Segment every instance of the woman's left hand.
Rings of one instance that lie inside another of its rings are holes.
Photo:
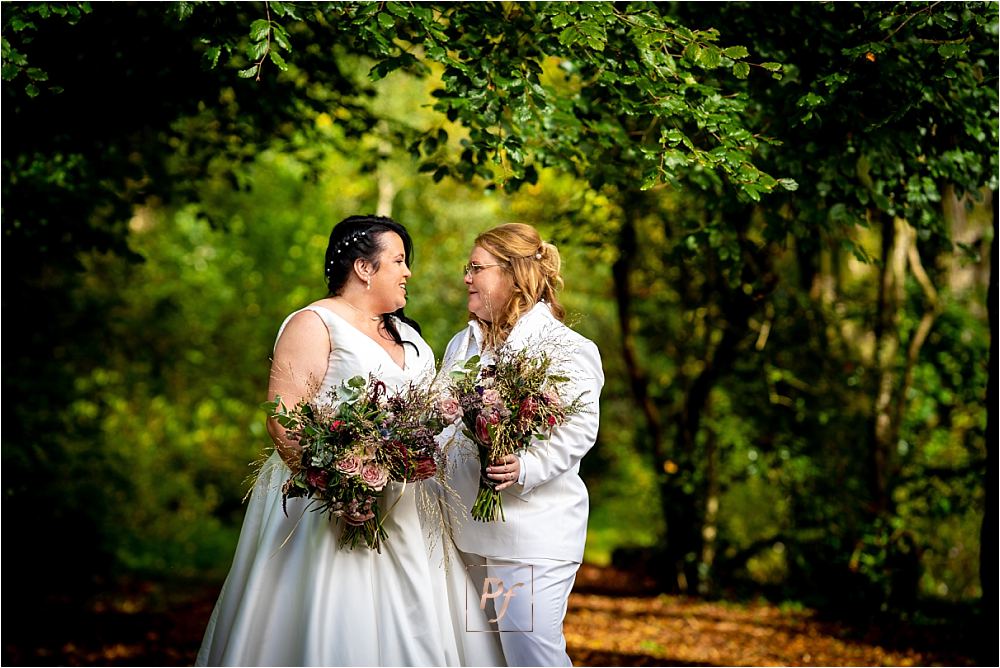
[[[517,483],[520,473],[520,460],[515,455],[511,454],[500,460],[494,461],[492,465],[486,469],[487,474],[490,479],[499,483],[495,489],[497,491],[501,491]]]

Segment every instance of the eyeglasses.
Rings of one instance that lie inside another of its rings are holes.
[[[463,276],[466,276],[470,274],[474,276],[479,274],[484,269],[497,266],[501,266],[501,263],[483,264],[473,263],[469,263],[464,266],[464,271]]]

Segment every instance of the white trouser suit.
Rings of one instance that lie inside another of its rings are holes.
[[[521,465],[518,483],[502,491],[505,520],[487,523],[472,520],[470,510],[478,493],[479,465],[475,456],[460,455],[449,458],[449,481],[461,498],[453,526],[456,545],[473,559],[486,564],[489,577],[504,580],[510,588],[512,579],[524,580],[528,573],[532,582],[508,598],[496,597],[493,602],[498,611],[506,603],[500,637],[506,660],[510,666],[548,666],[571,665],[562,628],[569,597],[584,552],[589,506],[588,490],[578,474],[580,460],[595,443],[599,424],[599,396],[605,380],[597,345],[560,323],[543,301],[518,320],[506,343],[511,347],[549,350],[557,373],[571,379],[559,390],[565,401],[582,394],[586,407],[554,430],[549,441],[539,441],[519,456]],[[449,370],[478,354],[489,364],[490,354],[482,350],[482,331],[474,320],[448,343],[443,369]],[[460,434],[461,445],[474,453],[476,448]]]

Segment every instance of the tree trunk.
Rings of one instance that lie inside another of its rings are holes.
[[[649,380],[639,361],[635,346],[634,335],[632,328],[632,296],[630,276],[632,267],[636,264],[638,252],[636,221],[642,212],[641,194],[631,194],[624,204],[625,218],[622,223],[619,241],[619,255],[612,267],[612,272],[621,337],[622,353],[632,393],[643,414],[648,431],[649,443],[658,467],[666,460],[663,444],[661,423],[658,411],[648,391]]]
[[[997,319],[998,281],[997,277],[998,237],[998,196],[995,190],[992,194],[992,214],[993,237],[990,253],[990,273],[987,306],[991,333],[986,400],[987,419],[986,434],[986,449],[987,453],[984,480],[985,502],[980,537],[980,558],[979,569],[982,598],[979,616],[980,622],[979,665],[998,665],[997,645],[990,643],[992,616],[997,609],[997,562],[998,556],[996,519],[997,497],[997,471],[996,448],[998,435],[997,430],[997,342],[998,338]]]
[[[884,218],[882,222],[882,247],[875,329],[875,392],[871,431],[870,497],[872,514],[882,516],[890,508],[890,473],[898,436],[898,427],[894,419],[893,402],[897,380],[897,362],[900,344],[898,328],[900,305],[903,301],[907,250],[913,231],[902,219]]]
[[[702,549],[699,567],[698,592],[703,596],[709,594],[713,588],[712,569],[715,559],[715,555],[717,532],[717,518],[720,499],[720,494],[718,472],[718,446],[716,434],[711,429],[706,432],[705,447],[705,460],[706,494],[704,516],[702,528]]]
[[[397,188],[390,172],[391,164],[389,160],[391,153],[392,145],[387,137],[388,131],[386,123],[382,120],[379,124],[378,152],[380,157],[376,173],[377,193],[376,215],[388,217],[392,217],[393,204]]]

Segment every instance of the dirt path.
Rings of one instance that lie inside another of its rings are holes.
[[[646,589],[626,574],[586,565],[580,571],[565,623],[569,654],[578,666],[724,665],[729,666],[804,665],[974,665],[970,652],[962,641],[942,631],[936,634],[889,632],[885,629],[870,629],[862,633],[841,624],[823,621],[810,610],[787,609],[768,603],[709,602],[681,597],[645,595]],[[148,665],[177,666],[192,665],[218,589],[214,587],[183,591],[149,583],[93,601],[85,610],[72,600],[50,601],[13,619],[4,616],[3,665],[129,666]]]
[[[685,597],[636,595],[643,589],[623,574],[610,570],[583,566],[571,598],[565,626],[568,650],[577,666],[659,665],[787,666],[854,666],[975,665],[971,656],[962,653],[962,645],[941,634],[934,636],[872,628],[862,633],[847,626],[821,620],[814,611],[783,607],[764,602],[748,603],[709,602]],[[608,589],[628,594],[608,595]],[[914,644],[924,645],[925,649],[915,649]]]

